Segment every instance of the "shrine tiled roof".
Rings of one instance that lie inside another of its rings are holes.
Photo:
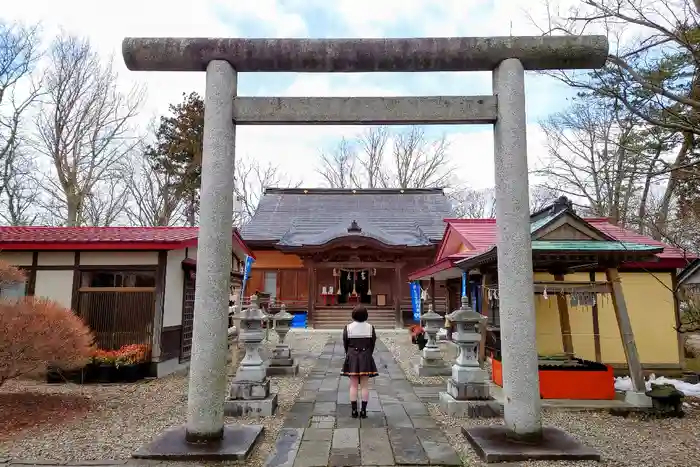
[[[285,246],[321,245],[341,236],[356,235],[369,237],[389,245],[423,246],[440,242],[444,232],[444,219],[451,216],[451,204],[442,189],[305,189],[301,188],[291,189],[272,188],[266,190],[252,219],[241,231],[243,238],[251,242],[278,242]],[[354,220],[361,231],[348,232]]]

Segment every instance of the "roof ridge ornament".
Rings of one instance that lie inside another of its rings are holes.
[[[554,212],[567,211],[574,212],[573,206],[573,202],[566,197],[567,196],[562,195],[554,201],[552,207]]]
[[[349,234],[350,233],[358,233],[362,232],[362,230],[356,220],[353,220],[347,230]]]

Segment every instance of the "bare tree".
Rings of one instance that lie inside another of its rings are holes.
[[[555,188],[550,186],[544,186],[539,184],[530,185],[530,212],[534,213],[543,209],[551,205],[557,198],[563,194],[562,192]]]
[[[355,148],[347,139],[343,138],[333,152],[329,153],[325,152],[321,153],[321,167],[316,170],[328,185],[333,188],[345,188],[358,187],[358,180],[355,173],[356,159]]]
[[[360,183],[359,185],[369,188],[376,188],[388,185],[387,175],[384,170],[385,166],[385,159],[384,155],[388,140],[390,135],[388,127],[369,127],[366,131],[361,134],[357,139],[358,144],[362,150],[356,157],[359,165],[363,170],[366,179],[364,184]]]
[[[155,163],[152,159],[144,157],[130,175],[128,182],[129,201],[126,207],[126,214],[131,224],[145,227],[150,226],[169,226],[181,224],[183,218],[183,200],[173,188],[175,182],[174,177],[171,173],[158,170]]]
[[[3,161],[0,174],[0,180],[3,190],[1,199],[3,208],[0,212],[0,218],[7,224],[15,226],[25,226],[35,224],[40,217],[40,213],[37,209],[37,204],[41,191],[40,187],[34,176],[37,170],[35,160],[28,155],[16,149],[11,149]]]
[[[584,93],[611,100],[633,116],[663,134],[654,135],[657,140],[673,141],[674,156],[666,163],[665,171],[668,175],[658,209],[654,216],[654,222],[661,232],[668,230],[665,226],[673,215],[671,207],[679,196],[686,204],[700,208],[700,156],[695,149],[700,131],[700,55],[697,48],[697,32],[700,25],[700,15],[696,3],[689,0],[583,0],[566,13],[549,14],[549,24],[539,27],[546,34],[557,32],[574,35],[584,34],[592,30],[605,31],[614,46],[608,56],[608,64],[602,69],[587,73],[554,71],[548,73]],[[644,209],[645,203],[637,207]]]
[[[254,214],[265,188],[285,186],[288,187],[297,187],[301,185],[300,181],[287,180],[279,171],[279,168],[269,163],[263,166],[256,161],[248,161],[242,160],[237,162],[235,176],[235,189],[234,193],[237,202],[235,203],[233,217],[233,225],[240,227],[249,221]]]
[[[32,181],[36,168],[33,159],[27,150],[27,134],[23,131],[24,115],[36,101],[41,92],[41,86],[32,80],[32,75],[41,54],[38,48],[39,40],[38,28],[0,22],[0,198],[2,205],[0,216],[4,222],[14,225],[27,225],[36,221],[38,214],[34,205],[40,186]],[[20,84],[23,90],[17,89]]]
[[[447,185],[450,179],[452,166],[447,150],[449,145],[445,136],[435,140],[428,140],[422,127],[410,126],[408,129],[395,135],[393,139],[393,170],[389,170],[390,175],[388,179],[393,181],[392,186],[403,188],[421,188],[442,187]]]
[[[412,126],[402,131],[392,132],[386,127],[370,127],[360,134],[351,142],[343,138],[332,153],[322,153],[321,164],[318,171],[329,186],[337,188],[424,188],[449,186],[451,179],[452,166],[448,151],[448,142],[445,136],[435,139],[429,138],[422,127]]]
[[[135,88],[125,95],[117,89],[117,79],[111,60],[104,63],[88,41],[71,36],[62,35],[53,42],[49,52],[50,64],[45,74],[47,94],[36,121],[38,137],[35,149],[53,163],[53,174],[46,178],[50,201],[47,207],[53,211],[52,215],[63,219],[66,226],[77,226],[86,222],[86,207],[88,197],[94,194],[99,182],[112,179],[124,173],[123,160],[127,158],[140,141],[132,127],[144,95],[143,90]]]
[[[464,189],[456,189],[450,192],[449,196],[453,206],[453,215],[458,218],[470,218],[474,219],[483,218],[495,218],[495,203],[494,190],[490,188],[479,190],[466,188]]]
[[[129,200],[129,186],[124,182],[123,178],[111,176],[108,179],[98,180],[95,184],[93,191],[86,196],[83,206],[82,217],[84,225],[105,227],[114,225],[123,222],[126,212],[127,204]]]
[[[548,188],[554,188],[575,199],[582,199],[593,215],[611,217],[616,222],[625,222],[631,218],[631,199],[638,194],[639,186],[636,181],[641,160],[644,156],[642,148],[635,146],[634,140],[638,126],[637,120],[621,113],[598,99],[590,98],[574,104],[567,110],[551,116],[541,124],[546,136],[549,161],[537,173],[545,178],[543,185]]]

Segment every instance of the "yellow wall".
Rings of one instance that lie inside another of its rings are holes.
[[[671,288],[671,273],[656,273],[652,275],[646,272],[632,273],[620,273],[625,298],[642,364],[665,364],[678,365],[680,361],[677,334],[675,330],[675,312],[673,294],[664,285]],[[539,353],[544,355],[562,353],[563,349],[556,296],[550,294],[546,301],[541,295],[536,295],[537,340]],[[626,363],[616,319],[609,294],[598,294],[598,300],[601,352],[603,362],[611,364],[622,364]],[[578,357],[595,360],[592,318],[592,311],[590,307],[569,307],[569,312],[574,350]],[[578,273],[565,276],[567,281],[589,281],[588,273]],[[554,280],[551,275],[544,273],[535,273],[535,280]],[[605,273],[597,273],[596,280],[605,281]]]
[[[464,253],[472,250],[466,245],[462,243],[459,248],[457,253]]]

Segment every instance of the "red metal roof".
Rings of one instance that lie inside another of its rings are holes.
[[[664,251],[656,255],[662,258],[687,259],[692,260],[695,256],[686,252],[681,249],[639,234],[610,223],[607,218],[585,218],[586,221],[606,234],[619,241],[650,245],[663,247]]]
[[[410,281],[417,280],[423,277],[435,275],[440,272],[448,270],[456,267],[455,264],[459,261],[482,253],[484,251],[470,251],[468,252],[458,253],[450,255],[428,266],[415,271],[410,274],[408,278]]]
[[[613,224],[606,218],[584,218],[584,220],[604,233],[619,241],[629,242],[663,247],[664,251],[656,255],[663,260],[675,260],[663,262],[666,266],[681,268],[686,266],[688,262],[693,260],[695,256],[686,252],[679,248],[671,246]],[[496,219],[445,219],[446,223],[463,237],[466,243],[476,250],[488,249],[496,244]]]
[[[198,227],[44,227],[40,226],[18,227],[0,226],[0,250],[169,250],[196,246],[198,237]],[[233,237],[239,248],[252,257],[252,253],[242,240],[237,229],[232,229]]]
[[[482,250],[487,249],[496,244],[496,223],[495,219],[446,219],[445,222],[452,228],[461,235],[471,248],[475,250]]]

